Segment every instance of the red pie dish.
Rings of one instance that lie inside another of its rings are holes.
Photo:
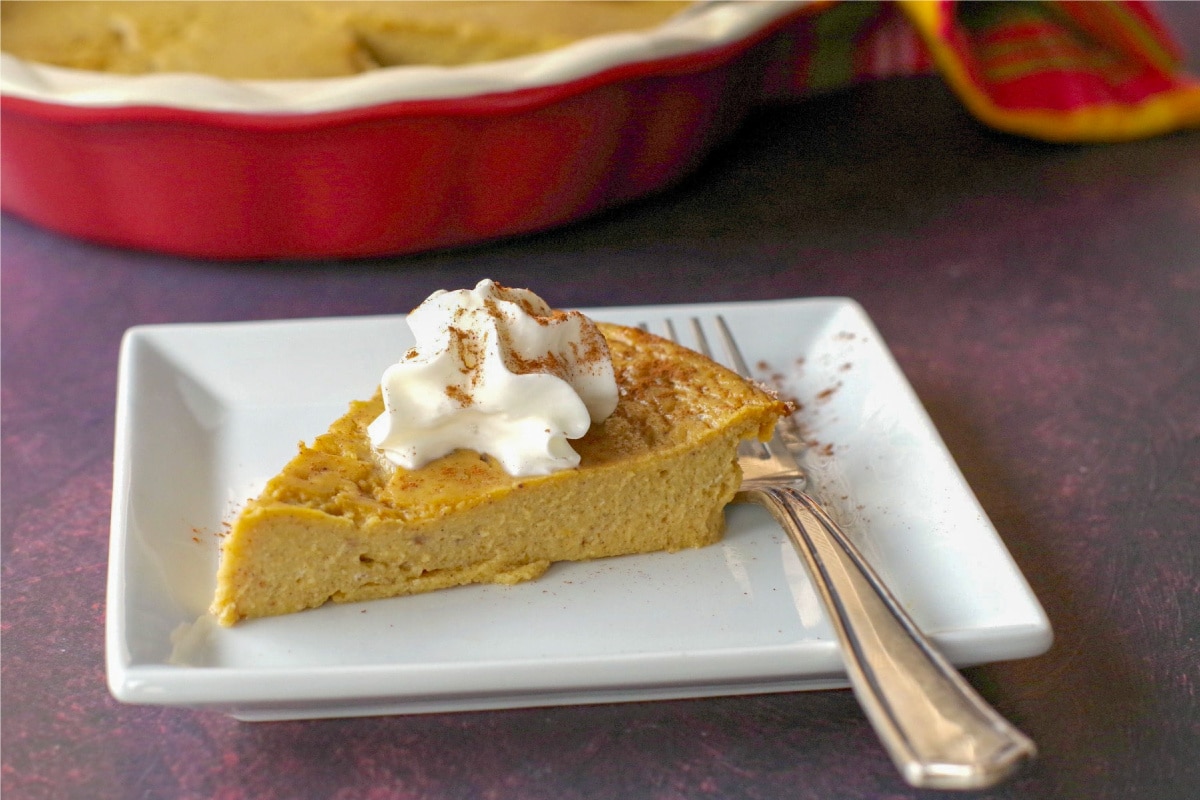
[[[560,226],[662,189],[690,171],[763,100],[789,96],[801,53],[809,3],[745,2],[701,5],[651,31],[600,36],[538,55],[459,67],[391,67],[342,78],[300,81],[233,81],[195,74],[127,76],[62,69],[2,55],[2,209],[63,234],[118,246],[214,259],[284,259],[393,255],[466,245]]]

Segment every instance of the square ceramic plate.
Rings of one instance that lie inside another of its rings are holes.
[[[125,336],[120,364],[107,622],[107,665],[110,690],[121,701],[218,709],[252,720],[442,711],[691,697],[828,688],[847,685],[833,636],[797,555],[766,513],[755,507],[730,506],[725,541],[701,550],[555,565],[542,579],[515,586],[469,586],[401,599],[339,605],[221,628],[205,613],[214,588],[220,534],[239,506],[294,454],[297,440],[311,441],[356,398],[370,395],[384,369],[412,343],[405,320],[397,317],[134,327]],[[1048,621],[871,322],[855,302],[839,298],[751,303],[588,310],[595,319],[660,328],[664,318],[725,316],[760,378],[802,403],[797,420],[814,445],[804,455],[820,497],[922,627],[958,666],[1038,655],[1051,644]]]

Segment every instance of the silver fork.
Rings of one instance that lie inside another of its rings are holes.
[[[838,638],[851,686],[889,754],[906,781],[915,788],[980,789],[995,785],[1037,754],[1035,744],[988,705],[919,630],[866,560],[829,515],[806,492],[807,476],[782,437],[800,441],[790,420],[784,419],[769,442],[746,441],[738,453],[744,479],[737,500],[763,505],[785,530],[805,564]],[[732,367],[745,378],[753,378],[724,319],[718,315],[714,321]],[[712,358],[700,319],[690,319],[696,349]],[[673,322],[666,320],[666,337],[679,342]]]

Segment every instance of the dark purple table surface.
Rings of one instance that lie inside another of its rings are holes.
[[[1040,761],[1004,786],[976,797],[1195,798],[1200,788],[1200,132],[1112,146],[1050,146],[998,135],[975,124],[935,78],[884,83],[758,114],[692,177],[665,194],[566,229],[464,251],[365,261],[272,264],[210,263],[108,249],[66,239],[5,216],[2,229],[3,415],[3,797],[18,798],[863,798],[924,796],[902,785],[849,691],[385,718],[248,724],[215,713],[120,705],[107,694],[103,671],[103,630],[117,349],[122,332],[136,324],[406,312],[434,289],[467,286],[482,276],[537,289],[558,306],[591,306],[838,295],[856,298],[875,321],[1053,622],[1057,641],[1046,656],[965,670],[970,682],[1041,745]],[[1200,14],[1172,7],[1166,11],[1195,46]]]

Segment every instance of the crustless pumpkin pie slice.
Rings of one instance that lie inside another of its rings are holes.
[[[580,458],[579,467],[531,477],[510,476],[492,457],[460,449],[412,471],[391,465],[373,447],[366,428],[384,410],[381,396],[357,402],[310,446],[305,446],[243,511],[224,542],[212,612],[226,626],[242,619],[290,613],[323,605],[405,595],[473,583],[513,584],[540,576],[552,563],[706,546],[721,539],[725,508],[742,481],[735,450],[743,438],[768,438],[776,422],[790,408],[775,396],[695,352],[637,329],[597,323],[610,351],[619,393],[616,411],[572,443]]]

